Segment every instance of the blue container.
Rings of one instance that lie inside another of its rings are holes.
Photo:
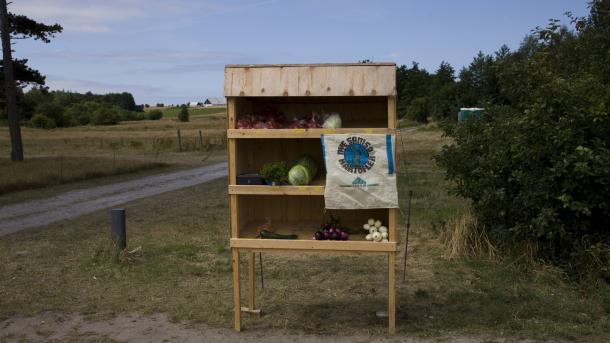
[[[475,118],[479,119],[484,110],[484,108],[478,108],[474,107],[472,108],[460,108],[460,110],[458,113],[458,122],[462,122],[465,121],[472,116],[477,117]]]

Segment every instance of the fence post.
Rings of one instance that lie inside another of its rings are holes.
[[[177,137],[179,152],[183,151],[182,150],[182,143],[180,129],[177,129]]]
[[[126,247],[126,230],[125,209],[111,209],[111,237],[118,251],[123,251]]]
[[[59,174],[60,183],[64,182],[63,181],[63,155],[60,155],[60,166],[59,170],[60,169],[59,173],[60,175]]]

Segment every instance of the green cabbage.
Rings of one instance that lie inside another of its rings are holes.
[[[341,128],[342,126],[342,121],[339,113],[334,112],[329,115],[325,120],[323,124],[323,128],[333,128],[331,129],[337,128]]]
[[[301,164],[297,164],[291,168],[288,174],[288,182],[292,185],[299,186],[304,185],[308,185],[312,180],[311,174],[307,168]]]
[[[302,185],[306,185],[310,184],[317,174],[318,168],[314,159],[310,155],[304,154],[296,160],[293,166],[288,173],[288,182],[292,185],[298,186]]]

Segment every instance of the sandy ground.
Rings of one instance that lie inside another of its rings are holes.
[[[134,180],[71,191],[48,198],[31,201],[0,207],[0,236],[26,229],[45,225],[61,220],[75,218],[98,210],[115,206],[138,199],[156,195],[162,193],[192,186],[219,178],[227,175],[227,162],[223,162],[198,168],[152,176]]]
[[[442,342],[468,343],[501,342],[517,342],[521,343],[534,342],[529,340],[513,340],[466,337],[448,337],[432,339],[409,337],[328,336],[295,334],[279,331],[245,331],[238,333],[228,329],[213,329],[200,324],[176,323],[170,322],[165,315],[158,314],[149,316],[137,315],[124,315],[105,320],[88,320],[80,315],[48,312],[32,317],[13,317],[0,323],[0,342],[182,342],[186,343],[195,342],[218,342],[222,343],[265,342],[273,343],[288,342],[316,343],[329,342],[347,343],[368,342],[382,343],[389,342],[423,343]]]

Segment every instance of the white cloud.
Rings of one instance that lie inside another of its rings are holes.
[[[148,63],[165,63],[169,62],[173,63],[190,62],[218,62],[233,61],[246,59],[250,56],[242,53],[227,51],[215,51],[211,50],[207,51],[199,50],[145,50],[139,49],[137,50],[119,50],[103,52],[91,52],[69,51],[61,50],[57,51],[43,51],[32,53],[31,56],[37,56],[47,58],[67,59],[77,61],[97,62]]]
[[[149,17],[157,17],[161,24],[168,16],[188,14],[191,18],[194,14],[199,18],[203,16],[226,14],[238,11],[245,11],[253,8],[270,4],[278,0],[248,1],[228,4],[217,0],[185,0],[163,1],[139,0],[107,0],[103,1],[81,0],[16,0],[8,7],[11,12],[27,15],[33,19],[61,24],[66,31],[90,33],[95,32],[101,33],[113,31],[113,27],[118,23]]]
[[[70,79],[52,75],[47,75],[46,84],[52,89],[57,89],[69,91],[84,92],[90,91],[94,93],[125,92],[124,91],[156,95],[154,94],[163,94],[167,93],[167,90],[163,88],[138,84],[114,84],[95,81],[74,79]]]
[[[137,17],[144,16],[145,13],[140,9],[137,2],[129,1],[107,1],[95,3],[91,1],[60,0],[56,1],[40,0],[21,0],[11,3],[9,10],[12,12],[26,15],[34,19],[43,21],[49,23],[58,23],[62,25],[66,31],[85,32],[107,32],[112,30],[112,23],[127,21]]]

